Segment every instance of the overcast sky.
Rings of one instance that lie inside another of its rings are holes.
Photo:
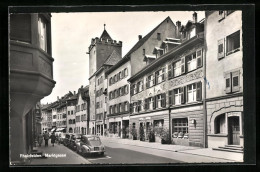
[[[89,64],[89,57],[86,53],[90,44],[92,38],[100,37],[104,29],[104,22],[106,25],[106,29],[113,40],[121,41],[123,42],[122,51],[123,56],[133,47],[138,40],[138,35],[142,35],[143,37],[159,24],[167,17],[169,16],[175,24],[179,20],[184,26],[188,20],[192,20],[193,11],[189,11],[185,12],[181,11],[176,11],[174,12],[114,12],[68,13],[52,13],[52,55],[54,59],[53,66],[53,75],[56,84],[50,95],[40,101],[44,104],[53,102],[57,100],[57,96],[61,97],[70,91],[77,91],[81,85],[85,86],[88,85],[89,72],[88,68]],[[205,13],[203,12],[196,11],[198,15],[198,22],[205,17]]]

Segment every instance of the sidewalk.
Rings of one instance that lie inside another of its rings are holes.
[[[171,145],[163,144],[156,142],[145,142],[137,140],[125,139],[117,138],[105,137],[101,137],[101,139],[102,141],[113,142],[122,144],[149,148],[161,150],[165,150],[169,151],[182,153],[195,155],[207,157],[216,158],[222,159],[229,160],[232,162],[243,162],[243,153],[237,153],[221,151],[212,150],[212,148],[204,148],[188,146],[176,145]]]
[[[57,165],[68,164],[66,165],[73,164],[90,164],[90,162],[86,159],[79,155],[75,152],[73,151],[61,144],[60,145],[56,144],[55,144],[53,148],[49,141],[49,146],[47,147],[44,146],[44,144],[40,147],[36,147],[37,150],[48,156],[49,154],[49,157],[43,158],[33,158],[31,161],[31,165]]]

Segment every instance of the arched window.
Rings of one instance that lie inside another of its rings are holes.
[[[227,133],[225,132],[226,130],[226,123],[225,114],[222,114],[218,116],[215,118],[214,127],[215,125],[215,134]]]

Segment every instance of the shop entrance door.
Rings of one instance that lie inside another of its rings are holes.
[[[228,120],[228,124],[229,128],[228,126],[229,134],[229,144],[234,145],[239,145],[240,143],[239,135],[240,135],[239,117],[237,116],[231,116],[233,117],[229,117]]]

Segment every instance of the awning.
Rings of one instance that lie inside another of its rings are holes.
[[[59,128],[55,131],[61,131],[65,129],[66,128]]]

